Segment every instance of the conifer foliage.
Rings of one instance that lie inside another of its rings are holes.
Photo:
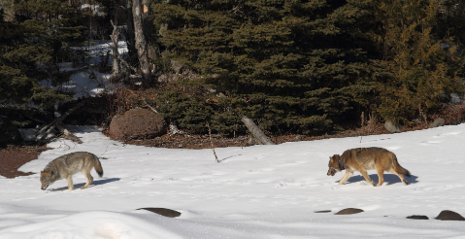
[[[23,1],[11,1],[15,17],[8,22],[1,22],[0,27],[0,98],[1,103],[37,105],[45,108],[53,106],[55,102],[63,100],[66,96],[52,90],[41,87],[39,82],[47,79],[56,84],[66,79],[59,74],[57,64],[69,56],[69,47],[81,37],[82,32],[76,21],[73,9],[59,0],[25,0]]]
[[[459,50],[461,24],[447,23],[446,19],[452,19],[458,23],[463,15],[457,10],[463,3],[453,0],[446,1],[430,0],[396,1],[374,0],[314,0],[234,1],[230,0],[198,1],[178,0],[154,4],[154,25],[159,31],[159,40],[165,51],[164,56],[190,66],[205,78],[212,88],[226,96],[222,101],[223,105],[213,105],[209,112],[213,114],[208,120],[217,131],[237,130],[237,119],[242,115],[246,115],[258,121],[259,125],[275,134],[294,133],[319,134],[356,126],[360,124],[360,116],[370,114],[382,120],[390,120],[400,123],[406,123],[415,119],[426,121],[446,103],[451,92],[463,93],[463,56]]]
[[[237,117],[243,114],[255,119],[262,127],[275,133],[295,132],[312,134],[332,131],[353,124],[363,110],[370,106],[369,100],[374,86],[369,82],[370,68],[368,62],[371,49],[369,30],[365,32],[360,28],[372,17],[366,9],[369,5],[355,1],[241,1],[216,0],[218,1],[172,1],[155,5],[155,24],[160,27],[160,39],[170,56],[189,65],[206,77],[216,90],[228,96],[230,106],[226,112],[218,108],[215,117],[225,118],[219,114],[225,113],[230,117]]]
[[[455,43],[439,36],[437,31],[441,28],[438,18],[441,9],[440,0],[416,0],[408,1],[396,0],[388,2],[380,1],[378,7],[379,13],[382,18],[384,29],[383,40],[384,46],[384,58],[381,64],[384,70],[390,72],[385,83],[386,88],[382,92],[381,96],[382,100],[379,111],[384,118],[403,122],[417,118],[426,121],[431,114],[439,109],[442,103],[447,102],[449,94],[455,92],[461,92],[463,88],[463,76],[458,76],[463,60],[458,55]]]
[[[129,47],[128,69],[134,64],[134,26],[146,40],[148,57],[150,72],[145,80],[164,82],[155,86],[158,90],[156,99],[147,99],[170,121],[186,132],[202,134],[209,131],[229,135],[242,134],[246,130],[240,120],[244,116],[251,118],[263,129],[274,135],[291,133],[322,134],[360,126],[364,114],[399,123],[429,121],[448,102],[451,94],[463,96],[465,71],[465,18],[463,1],[457,0],[214,0],[207,1],[189,0],[152,1],[104,0],[83,1],[36,0],[0,0],[0,104],[8,103],[39,106],[46,108],[67,98],[64,94],[41,87],[39,83],[45,79],[56,85],[67,78],[58,71],[57,63],[71,60],[70,47],[82,44],[83,40],[109,37],[111,30],[110,19],[119,26],[126,24],[123,35]],[[140,24],[133,25],[130,8],[139,9],[137,1],[143,5]],[[103,14],[93,12],[92,4],[100,4]]]

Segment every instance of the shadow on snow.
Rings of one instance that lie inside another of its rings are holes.
[[[393,174],[384,174],[384,180],[387,185],[390,185],[396,183],[401,183],[399,177]],[[360,175],[356,175],[358,176],[353,176],[346,182],[349,183],[354,183],[364,181],[366,180]],[[407,177],[405,178],[406,180],[409,184],[413,184],[418,183],[418,177],[414,175],[409,176],[411,177]],[[371,174],[370,177],[374,182],[375,184],[378,182],[378,178],[377,174]]]
[[[120,178],[107,178],[109,179],[104,179],[94,180],[93,184],[90,186],[88,187],[91,188],[95,186],[103,185],[109,183],[115,182],[121,180]],[[68,189],[68,187],[66,186],[64,187],[57,188],[53,189],[50,189],[50,191],[63,191]],[[84,183],[77,183],[79,184],[74,184],[74,189],[81,188],[86,184]]]

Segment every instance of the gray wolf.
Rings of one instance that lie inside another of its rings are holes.
[[[103,175],[103,169],[101,164],[97,156],[91,153],[87,152],[73,152],[59,157],[55,159],[48,163],[40,175],[41,189],[44,190],[50,185],[54,182],[61,179],[66,179],[68,184],[68,189],[73,191],[74,185],[72,180],[72,176],[78,172],[82,173],[87,177],[87,182],[82,188],[86,188],[93,183],[93,178],[91,175],[91,171],[93,167],[100,177],[104,176]]]
[[[376,170],[378,177],[378,181],[377,186],[381,186],[384,182],[384,171],[391,172],[398,176],[405,185],[409,185],[405,178],[411,175],[409,171],[401,166],[398,162],[396,155],[392,152],[383,148],[371,147],[369,148],[357,148],[346,150],[340,155],[336,154],[330,157],[328,165],[329,168],[327,174],[329,176],[334,176],[336,172],[345,170],[345,174],[338,183],[341,184],[345,184],[347,180],[351,177],[354,171],[359,171],[363,177],[369,184],[374,186],[372,179],[367,175],[367,170],[374,169]]]

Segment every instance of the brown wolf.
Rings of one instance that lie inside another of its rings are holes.
[[[334,176],[336,172],[346,170],[345,174],[338,183],[342,185],[351,177],[354,171],[359,171],[366,181],[370,184],[374,186],[372,179],[367,175],[367,170],[374,169],[376,170],[378,177],[378,181],[377,186],[381,186],[384,182],[384,171],[391,172],[398,176],[405,185],[409,185],[405,178],[411,175],[409,171],[401,166],[398,162],[395,154],[394,153],[383,148],[372,147],[368,148],[357,148],[344,151],[342,155],[336,154],[330,157],[328,168],[327,176]]]
[[[82,188],[86,188],[93,183],[93,178],[90,172],[93,167],[101,178],[103,175],[103,169],[101,164],[97,156],[91,153],[87,152],[73,152],[59,157],[49,162],[43,171],[41,171],[40,179],[41,181],[41,189],[44,190],[51,184],[56,181],[60,179],[66,179],[68,184],[68,189],[72,191],[74,187],[72,179],[72,176],[78,172],[82,172],[87,178],[87,182]]]

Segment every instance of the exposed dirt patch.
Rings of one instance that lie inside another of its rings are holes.
[[[12,178],[20,176],[24,176],[34,174],[30,172],[24,172],[18,171],[19,167],[26,163],[30,161],[38,158],[39,154],[43,151],[47,149],[45,146],[8,146],[8,147],[0,149],[0,175],[8,178]]]
[[[150,139],[142,139],[128,140],[123,143],[153,147],[176,148],[200,149],[207,148],[211,148],[211,142],[213,142],[214,147],[223,147],[236,146],[240,147],[250,145],[249,138],[245,136],[234,138],[224,138],[216,136],[212,136],[212,140],[210,141],[210,136],[179,134],[174,135],[165,135],[158,137]]]
[[[210,140],[210,135],[195,135],[181,134],[169,135],[167,134],[162,136],[149,139],[137,139],[124,141],[124,143],[138,145],[153,147],[178,148],[198,149],[228,147],[242,147],[254,145],[257,143],[249,136],[241,136],[233,138],[226,138],[219,135],[212,135]],[[388,133],[381,124],[370,127],[365,127],[354,130],[349,130],[338,132],[337,134],[317,136],[299,135],[293,134],[270,137],[274,143],[279,144],[287,142],[321,140],[319,139],[361,136]]]

